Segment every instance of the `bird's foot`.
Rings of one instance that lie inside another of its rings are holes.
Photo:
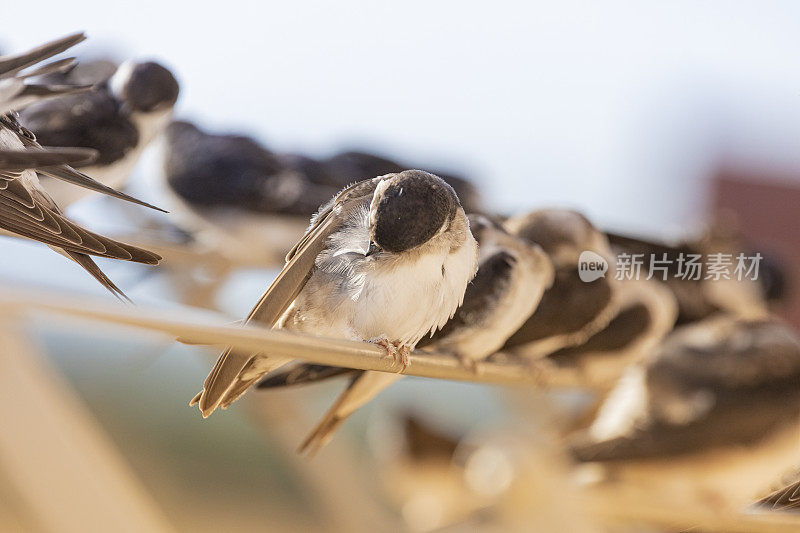
[[[370,343],[380,346],[385,349],[388,356],[389,354],[396,363],[399,355],[397,346],[388,339],[385,334],[381,336],[369,339]]]

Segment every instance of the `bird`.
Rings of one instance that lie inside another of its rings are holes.
[[[618,311],[614,279],[610,276],[601,277],[590,282],[584,282],[579,278],[578,265],[580,254],[585,251],[593,252],[609,261],[611,252],[607,239],[588,219],[577,211],[553,208],[545,208],[509,218],[503,224],[509,233],[541,246],[550,257],[555,267],[555,277],[552,287],[545,292],[537,309],[503,346],[503,351],[532,360],[542,358],[564,347],[579,345],[606,326]]]
[[[450,353],[477,372],[479,362],[499,349],[505,341],[533,312],[545,291],[553,282],[554,270],[549,258],[540,247],[510,235],[492,220],[482,215],[470,214],[468,218],[474,236],[478,243],[478,269],[474,279],[466,289],[463,302],[454,315],[439,331],[417,343],[417,347],[429,352]],[[323,447],[349,416],[402,376],[391,373],[334,368],[304,364],[267,378],[259,384],[259,388],[269,388],[321,380],[343,374],[353,374],[350,382],[300,448],[312,454]]]
[[[171,120],[173,109],[179,95],[179,84],[170,70],[157,62],[129,60],[121,64],[110,78],[93,86],[93,90],[52,98],[30,105],[20,113],[20,123],[35,134],[42,144],[57,147],[83,147],[96,149],[100,155],[91,165],[79,167],[82,172],[94,176],[105,185],[118,189],[124,187],[143,151]],[[61,207],[65,208],[86,196],[88,191],[74,188],[50,176],[42,176],[42,183]],[[85,75],[75,74],[75,78],[93,79]],[[64,79],[70,81],[69,71]]]
[[[343,187],[313,184],[305,176],[250,137],[242,135],[227,135],[209,133],[187,121],[175,121],[166,128],[162,150],[164,195],[177,218],[177,223],[198,241],[234,260],[239,264],[254,265],[272,264],[302,236],[310,215]]]
[[[105,257],[155,265],[162,259],[158,254],[96,234],[67,219],[60,208],[39,181],[35,170],[29,168],[21,170],[0,170],[0,227],[4,232],[42,242],[77,263],[113,294],[123,299],[128,298],[102,271],[90,256]],[[42,150],[31,133],[20,126],[13,114],[0,115],[0,150],[20,151],[25,149]],[[100,184],[66,165],[42,167],[41,171],[62,175],[73,183],[94,189],[133,202],[149,205]],[[43,155],[48,152],[33,152]]]
[[[84,40],[84,34],[75,34],[51,42],[19,55],[0,57],[1,106],[5,110],[0,116],[0,156],[4,161],[0,170],[0,232],[42,242],[77,263],[113,294],[124,300],[128,297],[102,272],[90,255],[120,259],[149,264],[157,264],[161,258],[156,254],[91,232],[66,218],[58,205],[39,181],[35,169],[77,185],[135,203],[156,208],[104,185],[72,168],[68,163],[96,157],[94,151],[67,149],[48,151],[41,146],[31,132],[19,124],[15,106],[25,104],[18,97],[27,93],[25,79],[32,73],[40,74],[57,71],[72,60],[60,60],[24,73],[28,69]],[[44,90],[37,98],[48,98],[55,92]],[[12,91],[4,91],[10,87],[16,89]]]
[[[656,280],[619,280],[615,287],[618,311],[606,326],[580,344],[559,349],[547,355],[545,361],[550,364],[546,371],[554,383],[569,384],[602,394],[608,391],[629,365],[641,360],[652,352],[663,338],[673,330],[678,314],[678,306],[673,293]]]
[[[477,244],[469,228],[469,222],[453,189],[438,177],[420,170],[407,170],[358,182],[343,190],[317,212],[304,236],[288,254],[286,264],[248,316],[247,322],[255,321],[272,327],[330,337],[373,342],[407,365],[408,354],[422,337],[441,328],[454,314],[463,301],[465,289],[477,270]],[[206,380],[203,389],[189,404],[198,405],[205,418],[219,407],[226,408],[268,373],[288,363],[290,359],[227,349],[222,354]]]
[[[615,498],[625,489],[631,494],[642,494],[649,501],[670,501],[673,505],[707,506],[720,512],[738,511],[749,504],[789,467],[800,463],[797,433],[800,420],[800,342],[792,328],[772,317],[754,319],[725,315],[711,317],[676,329],[646,361],[628,368],[604,403],[587,431],[573,439],[569,447],[575,461],[601,468],[593,483],[599,497]]]

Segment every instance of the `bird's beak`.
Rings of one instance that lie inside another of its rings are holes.
[[[381,251],[380,247],[377,245],[372,241],[370,241],[368,249],[364,256],[369,257],[377,252]]]

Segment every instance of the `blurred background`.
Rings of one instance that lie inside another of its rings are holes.
[[[273,150],[299,152],[322,158],[344,149],[360,149],[470,177],[489,210],[509,214],[539,206],[575,207],[601,228],[652,237],[689,235],[719,216],[734,216],[742,232],[787,265],[790,295],[783,313],[798,325],[800,313],[790,282],[799,280],[800,238],[794,228],[800,210],[800,6],[795,2],[496,2],[325,2],[287,3],[230,1],[213,4],[153,1],[116,4],[91,0],[41,1],[35,4],[5,3],[0,52],[23,50],[71,31],[85,30],[90,39],[73,51],[81,59],[155,59],[173,70],[182,90],[174,114],[212,131],[246,133]],[[326,406],[338,384],[313,390],[311,402],[294,402],[293,394],[252,394],[225,414],[205,420],[187,405],[205,378],[215,352],[121,331],[99,337],[95,331],[36,322],[32,329],[36,343],[79,393],[173,526],[186,531],[248,530],[325,529],[323,504],[348,475],[360,479],[361,496],[382,500],[371,489],[379,484],[369,464],[381,459],[371,443],[388,414],[423,408],[454,434],[502,427],[508,416],[507,400],[491,387],[411,378],[402,381],[352,418],[330,448],[310,462],[296,458],[292,448]],[[104,291],[89,276],[43,246],[3,237],[0,241],[0,273],[6,282],[66,288],[104,296]],[[101,266],[140,305],[170,306],[177,298],[166,279],[143,268],[104,261]],[[218,307],[234,321],[245,315],[277,270],[245,269],[232,276],[218,294]],[[109,211],[107,202],[91,197],[70,207],[70,215],[108,233],[130,231],[130,225]],[[140,159],[130,189],[147,200],[149,179],[161,172],[155,146]],[[0,499],[0,521],[4,530],[37,530],[12,496]],[[280,425],[259,420],[254,405],[279,404],[286,418]],[[308,479],[323,471],[331,484],[319,494],[307,489]]]

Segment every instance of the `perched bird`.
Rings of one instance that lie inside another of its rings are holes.
[[[584,387],[602,393],[612,387],[630,364],[638,362],[651,353],[662,339],[672,331],[678,314],[678,307],[673,293],[656,280],[619,280],[615,287],[618,312],[605,327],[578,345],[565,347],[547,355],[545,361],[551,365],[547,371],[554,383]]]
[[[453,189],[438,177],[419,170],[408,170],[359,182],[345,189],[315,214],[307,232],[287,256],[287,264],[247,318],[267,325],[322,336],[375,342],[406,363],[408,354],[422,337],[442,327],[462,303],[465,290],[477,267],[477,245],[470,231],[468,220]],[[228,349],[222,354],[206,380],[203,389],[193,400],[207,418],[218,406],[227,407],[266,374],[288,363],[289,359],[262,353],[248,353]]]
[[[608,324],[618,311],[613,276],[608,275],[589,282],[582,281],[579,276],[578,265],[580,254],[585,251],[591,251],[609,260],[611,253],[606,237],[578,212],[559,209],[542,209],[506,220],[504,225],[508,232],[540,246],[548,253],[556,269],[554,282],[551,288],[545,292],[537,309],[527,320],[505,343],[503,350],[532,359],[541,358],[562,348],[581,344]]]
[[[0,56],[0,114],[4,114],[10,111],[22,109],[26,106],[43,99],[71,93],[84,91],[89,88],[84,86],[44,83],[29,83],[31,78],[44,76],[71,68],[74,64],[74,60],[69,58],[52,62],[32,70],[26,70],[35,65],[60,53],[85,40],[85,34],[77,33],[50,42],[20,54],[4,56]]]
[[[46,100],[29,106],[21,112],[20,122],[35,134],[43,145],[62,147],[83,147],[95,149],[99,152],[97,160],[90,165],[79,167],[82,172],[96,177],[105,185],[115,188],[123,188],[143,151],[171,120],[173,108],[179,94],[179,85],[172,73],[166,67],[154,62],[127,61],[121,65],[108,80],[95,85],[93,90]],[[62,209],[84,197],[88,192],[67,185],[46,175],[41,181]],[[75,74],[74,78],[91,80],[92,76]]]
[[[797,436],[800,420],[800,341],[789,327],[772,319],[745,319],[728,316],[720,316],[682,327],[670,335],[647,362],[629,368],[606,400],[586,434],[572,442],[572,454],[578,462],[594,464],[603,468],[596,486],[599,497],[616,498],[624,488],[631,494],[643,494],[648,501],[668,501],[677,505],[711,506],[718,511],[734,511],[753,501],[775,479],[800,459]]]
[[[452,353],[468,366],[476,370],[479,362],[499,349],[505,341],[533,312],[545,291],[553,282],[553,267],[548,258],[538,245],[533,245],[512,236],[486,217],[479,215],[469,215],[470,226],[479,246],[478,267],[477,274],[466,290],[463,303],[443,328],[418,343],[417,347],[434,352]],[[354,373],[353,379],[300,448],[312,452],[324,446],[349,416],[402,376],[390,373],[328,368],[320,365],[299,364],[300,366],[267,378],[258,387],[265,388],[318,380],[344,373]]]
[[[36,173],[33,169],[17,170],[0,170],[0,227],[4,232],[42,242],[76,262],[113,294],[125,299],[124,293],[106,276],[92,259],[91,255],[119,259],[153,265],[158,264],[160,258],[157,254],[90,232],[65,217],[59,207],[39,181]],[[17,122],[13,113],[0,116],[0,150],[17,152],[25,150],[40,154],[41,148],[32,134]],[[146,204],[103,185],[65,165],[44,167],[40,170],[75,184],[138,203]]]
[[[322,204],[329,200],[341,187],[314,185],[302,173],[287,166],[283,160],[249,137],[237,135],[221,135],[206,133],[191,123],[178,121],[170,124],[166,131],[163,154],[165,191],[180,225],[197,239],[242,264],[257,264],[272,263],[302,235],[310,215]]]

